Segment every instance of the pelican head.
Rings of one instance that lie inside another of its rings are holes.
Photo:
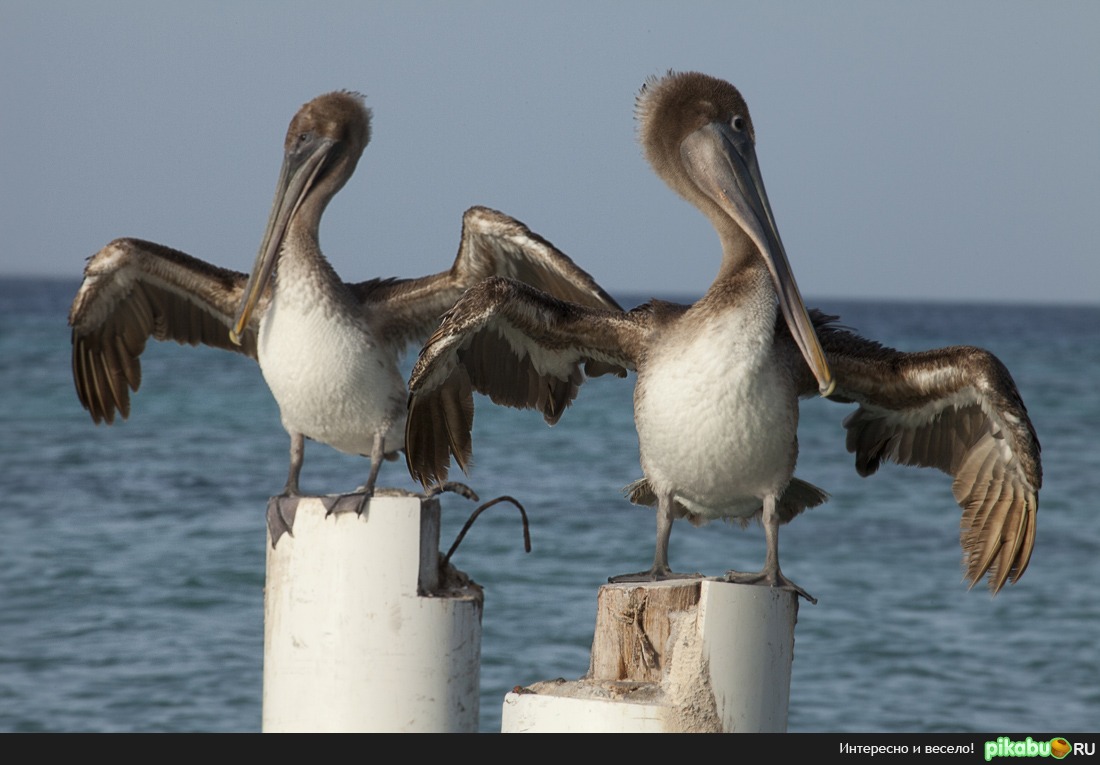
[[[755,153],[755,133],[746,103],[737,89],[726,81],[691,71],[647,80],[636,98],[636,111],[641,145],[656,173],[677,192],[707,215],[729,248],[725,236],[731,221],[750,239],[770,271],[782,313],[793,336],[818,383],[821,394],[828,397],[836,385],[797,286],[770,207]]]
[[[305,233],[315,241],[323,209],[351,176],[370,138],[370,110],[365,106],[363,96],[349,91],[338,91],[319,96],[301,107],[290,123],[284,144],[284,158],[268,223],[230,335],[231,340],[237,344],[261,295],[267,287],[292,220],[299,216],[310,228]]]

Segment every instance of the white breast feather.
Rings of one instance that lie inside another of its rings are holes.
[[[386,451],[398,448],[403,444],[405,384],[392,355],[384,351],[369,333],[364,322],[357,322],[320,301],[310,303],[275,299],[262,320],[258,347],[259,360],[264,376],[279,406],[284,427],[350,454],[369,454],[376,434],[380,428],[387,428]]]
[[[793,471],[795,453],[793,447],[797,423],[797,402],[790,383],[772,357],[770,331],[762,336],[757,326],[740,321],[715,323],[689,340],[683,335],[659,348],[645,370],[639,372],[640,388],[645,391],[636,403],[643,468],[655,491],[672,490],[681,504],[706,519],[724,516],[746,516],[759,508],[764,494],[782,491]]]

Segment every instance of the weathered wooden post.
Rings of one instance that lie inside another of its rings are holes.
[[[711,579],[679,580],[665,582],[612,584],[600,587],[589,674],[576,682],[546,681],[505,695],[501,732],[786,732],[794,636],[798,604],[794,594],[766,586],[732,584]]]

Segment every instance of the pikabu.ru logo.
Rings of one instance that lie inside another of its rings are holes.
[[[1002,736],[993,741],[985,741],[984,746],[984,757],[986,761],[1001,757],[1052,757],[1059,760],[1070,754],[1095,755],[1095,743],[1083,743],[1071,744],[1065,738],[1057,737],[1047,741],[1035,741],[1029,736],[1021,741],[1013,740],[1006,736]]]

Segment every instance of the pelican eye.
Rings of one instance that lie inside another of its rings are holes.
[[[292,145],[288,148],[288,152],[298,155],[307,151],[313,140],[314,136],[313,132],[308,130],[299,133],[294,137]]]
[[[743,116],[739,115],[734,115],[730,122],[731,127],[738,132],[742,131],[745,127],[745,120]]]

